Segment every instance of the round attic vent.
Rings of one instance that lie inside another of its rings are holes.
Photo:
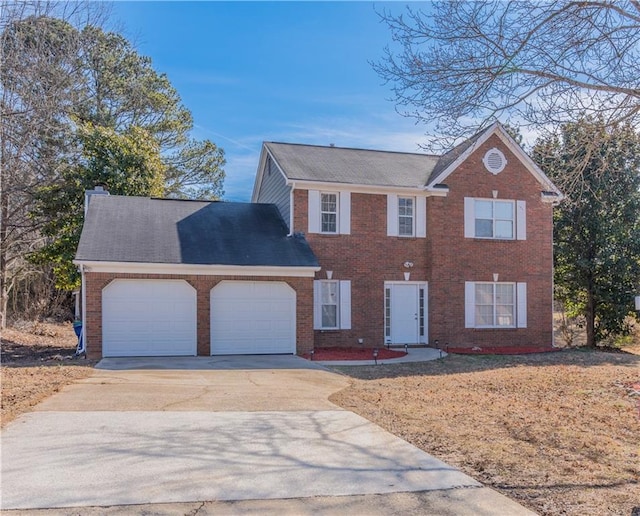
[[[507,163],[506,157],[504,155],[500,150],[496,148],[492,148],[487,152],[482,160],[484,164],[486,169],[490,172],[494,174],[500,173],[505,167]]]

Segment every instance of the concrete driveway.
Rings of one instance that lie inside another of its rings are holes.
[[[2,509],[58,508],[56,514],[75,514],[81,506],[83,513],[104,513],[108,506],[111,513],[150,512],[161,514],[185,514],[195,509],[220,513],[268,512],[289,514],[350,512],[385,515],[398,509],[408,514],[435,511],[439,514],[531,514],[520,506],[357,415],[331,404],[326,397],[349,384],[346,378],[300,358],[289,356],[150,359],[104,359],[92,377],[69,386],[2,430]]]

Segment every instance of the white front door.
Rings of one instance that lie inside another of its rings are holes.
[[[415,344],[426,343],[427,326],[426,321],[426,283],[410,283],[404,282],[402,283],[388,283],[384,286],[387,290],[385,298],[387,306],[385,312],[387,318],[385,342],[391,344]]]

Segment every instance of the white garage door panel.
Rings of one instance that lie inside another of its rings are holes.
[[[103,356],[161,356],[196,355],[196,290],[183,280],[115,280],[103,290]]]
[[[295,353],[295,308],[296,298],[295,291],[284,282],[223,281],[211,290],[211,355],[236,354],[260,354]]]

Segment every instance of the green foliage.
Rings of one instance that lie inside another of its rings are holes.
[[[567,193],[567,197],[554,211],[555,244],[554,251],[556,296],[566,305],[569,315],[584,315],[586,319],[588,344],[592,346],[603,340],[629,333],[628,316],[633,314],[633,296],[640,285],[640,135],[630,124],[607,127],[600,120],[584,119],[578,122],[564,125],[560,135],[539,140],[534,149],[534,157],[544,171]],[[578,177],[571,172],[578,166],[584,170]]]
[[[4,28],[1,39],[3,59],[0,63],[4,115],[6,111],[4,99],[10,99],[14,110],[3,122],[4,145],[3,149],[3,177],[30,178],[23,186],[25,212],[29,212],[36,239],[43,234],[47,243],[30,256],[35,263],[53,265],[59,288],[70,289],[76,287],[78,280],[73,261],[83,222],[84,191],[102,182],[112,194],[191,198],[218,198],[223,194],[224,152],[211,141],[197,141],[190,138],[193,122],[191,114],[166,76],[155,71],[149,58],[138,54],[128,41],[120,35],[91,25],[79,29],[65,21],[46,16],[31,16],[13,21]],[[11,161],[5,158],[15,149],[16,158]],[[23,150],[28,140],[30,151],[28,155]]]
[[[64,170],[60,181],[40,188],[36,194],[37,208],[33,215],[47,220],[42,229],[49,242],[31,257],[36,263],[53,263],[58,289],[73,290],[79,286],[79,276],[72,262],[78,245],[83,222],[84,192],[98,184],[104,184],[113,195],[161,196],[164,189],[164,167],[157,142],[144,129],[133,127],[123,134],[117,133],[114,129],[97,126],[88,123],[79,126],[77,137],[78,143],[82,149],[82,156],[78,163]]]

